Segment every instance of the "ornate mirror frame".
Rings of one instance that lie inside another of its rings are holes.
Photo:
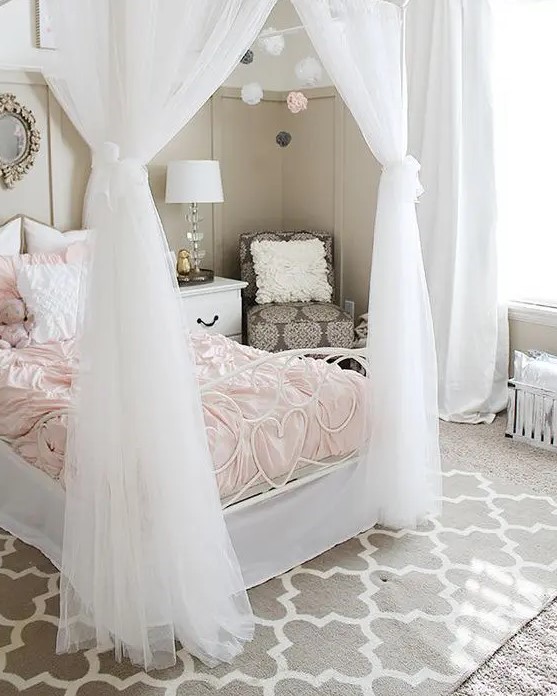
[[[37,154],[40,148],[40,141],[41,137],[36,125],[36,120],[31,110],[19,103],[14,95],[9,93],[0,93],[0,118],[4,115],[12,115],[20,121],[26,133],[26,146],[24,151],[17,159],[12,162],[4,164],[0,163],[0,179],[3,179],[4,183],[7,188],[13,188],[15,184],[26,174],[33,165]]]

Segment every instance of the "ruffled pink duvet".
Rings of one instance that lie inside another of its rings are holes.
[[[277,363],[259,368],[256,373],[242,373],[213,388],[206,388],[215,380],[253,362],[266,354],[236,343],[220,335],[196,334],[192,338],[201,386],[205,388],[203,396],[204,417],[221,496],[238,495],[252,486],[284,480],[294,468],[311,462],[347,455],[360,447],[365,438],[363,398],[365,379],[355,372],[328,365],[324,361],[307,359],[289,364],[280,390]],[[66,412],[70,405],[70,386],[76,363],[74,343],[34,346],[22,350],[0,351],[0,435],[27,461],[55,479],[62,479],[66,433]],[[256,420],[262,415],[269,415],[262,421]]]

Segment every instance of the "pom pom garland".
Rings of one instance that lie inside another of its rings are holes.
[[[276,137],[276,142],[279,147],[283,148],[287,147],[290,143],[292,139],[291,133],[284,131],[280,131]]]
[[[244,55],[241,59],[242,60],[240,62],[244,65],[248,65],[252,63],[254,59],[254,54],[253,52],[250,48]]]
[[[308,101],[305,95],[301,92],[293,92],[288,93],[287,100],[287,106],[291,113],[296,114],[302,111],[307,109]]]
[[[282,34],[276,34],[276,29],[269,27],[269,28],[260,33],[259,43],[260,47],[269,54],[276,57],[281,55],[285,46],[285,40]]]
[[[254,83],[249,83],[243,86],[241,90],[241,97],[243,102],[251,106],[256,105],[260,102],[263,97],[263,90],[260,84],[256,82],[252,82]]]
[[[323,71],[320,62],[313,57],[308,57],[296,63],[295,72],[298,79],[305,87],[313,87],[321,80]]]

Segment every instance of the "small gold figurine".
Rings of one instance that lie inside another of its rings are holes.
[[[185,249],[181,249],[178,253],[177,264],[176,269],[178,278],[188,276],[191,270],[191,255],[189,251]]]

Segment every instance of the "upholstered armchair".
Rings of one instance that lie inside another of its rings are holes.
[[[291,349],[327,347],[351,347],[354,339],[354,327],[353,318],[333,302],[301,302],[256,304],[255,300],[257,291],[256,277],[251,249],[252,243],[258,240],[286,241],[311,239],[316,238],[324,242],[328,281],[332,288],[332,297],[335,298],[335,283],[333,237],[331,233],[318,231],[293,231],[285,232],[268,231],[244,233],[240,237],[240,260],[242,280],[248,283],[243,292],[243,309],[244,337],[248,345],[264,350],[274,352]]]

